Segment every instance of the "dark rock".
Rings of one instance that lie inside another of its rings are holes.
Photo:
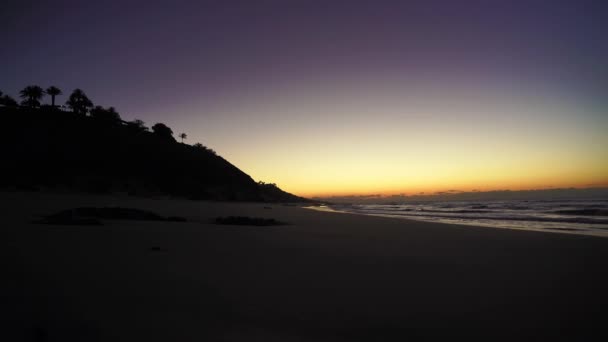
[[[148,211],[137,209],[117,207],[107,207],[103,208],[87,207],[81,207],[62,211],[44,218],[36,223],[49,224],[74,225],[102,225],[101,220],[127,220],[150,221],[161,221],[186,222],[186,218],[174,216],[166,218],[155,213]]]

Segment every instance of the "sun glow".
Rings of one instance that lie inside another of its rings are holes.
[[[570,99],[524,91],[508,93],[503,89],[476,88],[453,90],[427,87],[422,89],[403,88],[397,93],[395,85],[372,88],[359,86],[355,88],[342,85],[339,91],[328,89],[316,93],[282,94],[233,108],[232,112],[251,112],[247,119],[239,118],[238,141],[211,131],[204,133],[226,158],[257,180],[274,182],[287,191],[304,196],[358,194],[388,194],[429,192],[451,190],[532,189],[554,187],[582,187],[608,184],[608,120],[595,109]],[[231,113],[227,112],[218,122],[205,123],[209,127],[221,126],[215,131],[226,132],[236,125],[230,121]]]

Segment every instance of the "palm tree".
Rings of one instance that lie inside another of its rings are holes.
[[[181,133],[180,135],[179,133],[179,138],[181,138],[182,142],[182,144],[187,137],[187,134],[185,133]]]
[[[62,94],[62,91],[58,88],[54,86],[51,86],[46,89],[46,93],[51,96],[52,103],[52,107],[55,108],[55,97]]]
[[[94,107],[92,102],[81,89],[75,89],[72,93],[69,98],[66,102],[66,105],[72,109],[74,113],[79,114],[86,114],[89,108]]]
[[[44,96],[44,92],[42,88],[35,85],[31,85],[26,87],[20,91],[20,97],[25,100],[21,103],[32,108],[39,107],[40,105],[40,100]]]

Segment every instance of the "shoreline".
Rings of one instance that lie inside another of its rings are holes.
[[[321,212],[328,212],[359,215],[377,217],[390,218],[400,220],[435,224],[439,224],[451,226],[466,226],[480,228],[505,229],[517,231],[526,231],[557,234],[564,234],[588,236],[603,238],[608,238],[608,231],[586,230],[579,228],[563,228],[541,227],[537,228],[533,227],[518,226],[517,224],[499,224],[495,222],[477,222],[472,219],[467,220],[463,219],[458,222],[449,222],[455,218],[436,216],[427,216],[431,218],[419,218],[413,215],[398,215],[371,213],[367,213],[336,209],[331,207],[331,205],[323,205],[321,206],[311,206],[303,207],[304,209],[315,210]],[[523,219],[519,220],[512,220],[512,222],[528,221]],[[482,217],[475,220],[482,220],[485,218]],[[508,222],[511,220],[503,220],[502,222]],[[534,220],[529,221],[534,223]]]

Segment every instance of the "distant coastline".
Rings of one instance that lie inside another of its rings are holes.
[[[461,191],[449,191],[425,194],[397,195],[384,196],[379,194],[365,195],[327,196],[318,196],[312,197],[313,200],[321,202],[363,204],[393,204],[440,201],[475,201],[526,200],[570,200],[577,199],[608,200],[608,187],[595,187],[591,188],[567,188],[524,190],[469,191],[467,192]]]

